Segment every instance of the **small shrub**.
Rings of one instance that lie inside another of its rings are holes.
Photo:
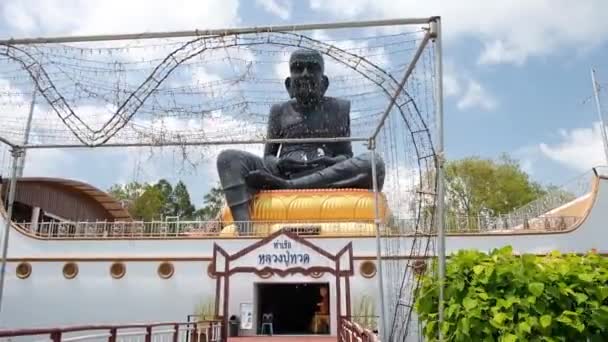
[[[445,341],[497,341],[501,342],[530,341],[608,341],[608,259],[592,252],[584,256],[554,252],[546,256],[524,255],[513,255],[511,247],[504,247],[488,254],[477,251],[463,250],[450,257],[446,266],[446,281],[444,307],[444,321],[441,327]],[[436,262],[432,271],[423,276],[417,295],[416,310],[424,326],[423,334],[428,341],[437,341],[438,284],[432,273],[436,273]]]

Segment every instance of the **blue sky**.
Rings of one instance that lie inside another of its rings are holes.
[[[473,155],[494,158],[504,151],[519,159],[526,170],[539,182],[559,184],[604,162],[597,115],[591,94],[590,67],[595,65],[599,81],[608,88],[608,23],[603,17],[608,11],[608,3],[604,0],[569,1],[565,0],[518,0],[503,2],[469,0],[457,1],[395,1],[379,0],[293,1],[267,0],[245,1],[241,0],[121,1],[5,0],[0,3],[0,37],[14,37],[135,32],[340,21],[442,15],[445,35],[445,137],[447,158],[454,159]],[[196,171],[180,173],[170,154],[159,160],[146,161],[146,155],[139,152],[125,154],[125,150],[69,151],[31,152],[26,167],[26,175],[67,177],[84,180],[105,190],[113,183],[133,180],[154,181],[162,177],[175,181],[182,178],[188,185],[194,202],[198,205],[209,185],[217,179],[213,163],[200,166]],[[9,157],[0,153],[4,175]],[[608,108],[608,97],[605,90],[601,97]]]

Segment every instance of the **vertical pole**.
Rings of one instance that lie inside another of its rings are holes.
[[[108,336],[108,342],[116,342],[117,340],[117,328],[111,328],[110,331],[110,336]],[[60,342],[59,340],[58,342]]]
[[[444,341],[441,331],[441,327],[444,320],[444,299],[446,258],[445,253],[445,238],[444,215],[445,206],[444,191],[444,154],[443,89],[442,43],[441,28],[441,20],[438,16],[430,25],[431,33],[436,45],[435,57],[436,69],[436,102],[437,140],[437,193],[436,222],[438,234],[438,249],[437,253],[438,259],[438,277],[439,287],[438,310],[438,335],[439,341]]]
[[[380,302],[380,326],[378,327],[379,333],[379,340],[388,342],[388,336],[390,336],[390,331],[387,325],[387,315],[385,303],[384,291],[383,270],[381,256],[381,244],[380,235],[381,225],[379,205],[379,194],[377,176],[376,151],[375,140],[371,139],[368,147],[371,151],[372,177],[372,183],[374,195],[375,218],[376,234],[376,257],[377,269],[378,291]]]
[[[50,340],[53,342],[61,342],[62,332],[60,331],[55,331],[50,333]]]
[[[594,93],[598,116],[600,121],[602,137],[605,157],[605,162],[608,166],[608,139],[606,133],[606,128],[604,122],[599,93],[599,88],[595,78],[595,71],[592,67],[591,72]]]
[[[147,327],[146,328],[146,334],[144,340],[146,342],[151,342],[152,340],[152,328],[153,327],[149,326]]]
[[[175,324],[174,327],[173,341],[171,342],[178,342],[179,340],[179,330],[180,326],[179,324]]]
[[[8,196],[8,202],[6,220],[4,231],[2,250],[2,262],[0,272],[0,312],[2,311],[2,307],[4,290],[4,284],[6,269],[8,245],[9,241],[9,235],[11,226],[13,207],[16,189],[17,176],[19,161],[22,151],[20,148],[14,147],[11,152],[13,157],[12,164],[12,172]]]
[[[26,146],[29,142],[29,137],[31,129],[31,125],[33,117],[35,107],[37,92],[38,91],[36,81],[35,79],[34,81],[32,93],[32,98],[30,104],[28,116],[28,120],[27,120],[25,129],[24,136],[23,146]],[[26,155],[26,151],[24,149],[22,155],[20,158],[19,163],[19,167],[17,176],[22,178],[23,173]]]

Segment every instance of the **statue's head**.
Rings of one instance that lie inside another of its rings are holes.
[[[329,80],[324,74],[324,61],[322,56],[318,51],[305,49],[298,49],[291,54],[289,62],[290,76],[285,79],[285,86],[291,98],[295,98],[300,104],[307,105],[313,105],[320,101],[324,95],[329,85]]]

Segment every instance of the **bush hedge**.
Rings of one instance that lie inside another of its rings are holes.
[[[441,327],[445,341],[498,341],[502,342],[529,341],[608,341],[608,259],[593,252],[583,255],[552,253],[546,256],[524,255],[514,255],[510,246],[487,253],[470,250],[463,250],[450,257],[446,266],[446,283],[444,305],[444,322]],[[416,311],[424,327],[424,335],[428,341],[437,341],[438,282],[431,271],[422,277],[416,300]],[[436,262],[431,269],[436,270]]]

